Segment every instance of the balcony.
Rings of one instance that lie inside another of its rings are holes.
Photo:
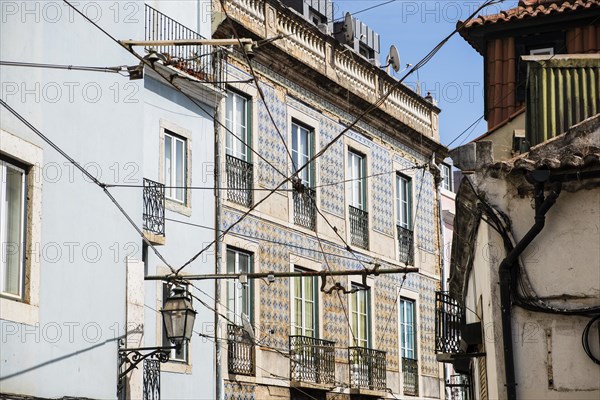
[[[228,372],[232,374],[236,374],[253,376],[255,373],[255,347],[253,341],[243,328],[243,327],[231,324],[227,324],[228,344]]]
[[[360,247],[364,249],[368,249],[369,245],[369,233],[368,214],[367,212],[351,206],[349,206],[350,225],[351,243],[353,245]]]
[[[403,391],[404,395],[418,396],[419,387],[418,366],[418,360],[407,358],[402,358],[403,387]]]
[[[414,254],[413,247],[413,231],[403,227],[397,225],[398,249],[399,256],[399,260],[403,262],[408,265],[413,265]]]
[[[360,347],[350,347],[348,351],[350,374],[350,389],[363,389],[375,391],[386,391],[386,353],[382,351]]]
[[[170,46],[153,46],[157,52],[164,55],[167,59],[165,63],[199,79],[209,82],[221,91],[225,89],[224,63],[222,61],[221,51],[218,47],[210,45],[192,45]],[[145,41],[206,39],[199,34],[172,19],[149,5],[145,5]]]
[[[457,301],[446,292],[436,292],[436,309],[435,332],[435,348],[436,352],[450,354],[460,352],[461,330],[460,330],[462,319],[462,309]]]
[[[151,242],[159,244],[164,244],[165,226],[165,187],[163,184],[144,178],[143,183],[143,229],[147,237]]]
[[[334,350],[334,342],[305,336],[289,336],[290,362],[290,378],[293,383],[301,384],[298,386],[306,386],[315,387],[309,384],[327,386],[333,386],[334,382],[335,359]]]
[[[226,170],[227,192],[227,198],[231,201],[246,207],[250,207],[252,203],[253,165],[228,154],[226,156]]]
[[[294,223],[314,231],[316,227],[316,191],[313,189],[305,188],[303,192],[293,192],[294,212]]]

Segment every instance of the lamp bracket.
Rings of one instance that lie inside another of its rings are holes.
[[[178,345],[171,346],[157,347],[125,348],[123,339],[119,341],[118,357],[119,363],[119,379],[121,379],[132,370],[136,368],[139,363],[148,358],[156,358],[159,362],[164,363],[168,362],[170,357],[170,351],[179,347]]]

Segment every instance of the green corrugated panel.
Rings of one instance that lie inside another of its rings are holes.
[[[526,136],[531,146],[541,143],[566,131],[570,127],[600,112],[600,54],[587,54],[585,55],[557,55],[550,58],[546,56],[526,56],[522,58],[528,62],[529,68],[527,82]]]

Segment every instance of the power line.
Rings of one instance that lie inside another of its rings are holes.
[[[75,160],[34,126],[25,118],[0,98],[0,104],[4,107],[25,125],[78,169],[96,185],[103,190],[105,194],[117,208],[141,237],[145,244],[149,246],[161,261],[162,261],[174,272],[173,268],[156,248],[145,236],[142,230],[137,226],[133,220],[108,190],[107,186],[92,175]]]
[[[53,69],[70,70],[79,71],[100,72],[117,73],[124,76],[121,72],[127,72],[127,66],[102,67],[94,66],[67,65],[61,64],[50,64],[38,63],[24,62],[2,61],[0,59],[0,65],[9,66],[23,67],[38,68]]]

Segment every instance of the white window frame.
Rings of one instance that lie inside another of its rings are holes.
[[[248,279],[247,283],[243,284],[238,280],[228,280],[226,290],[226,312],[229,319],[233,321],[239,326],[243,326],[242,314],[246,314],[251,324],[254,324],[254,301],[253,297],[254,291],[253,279]],[[225,254],[226,256],[226,265],[227,273],[251,273],[254,269],[254,253],[249,252],[232,246],[226,246]],[[248,256],[248,266],[247,271],[240,270],[240,255]],[[234,263],[230,266],[229,259],[230,252],[234,254]],[[244,296],[248,308],[244,310],[243,298]],[[241,296],[238,292],[242,291]]]
[[[164,173],[165,191],[166,198],[178,202],[182,204],[186,204],[187,178],[186,180],[187,170],[187,140],[177,135],[176,133],[166,130],[164,134],[165,146],[164,156],[165,164]],[[181,185],[177,184],[177,169],[176,167],[180,160],[182,168]],[[171,165],[167,165],[167,140],[171,140],[171,148],[170,155]],[[178,157],[176,148],[179,143],[181,144],[182,148],[181,156],[183,159],[179,160]],[[178,197],[177,192],[181,189],[181,196]],[[183,188],[178,187],[183,185]],[[168,172],[170,169],[170,175]]]
[[[317,277],[311,276],[305,276],[303,277],[293,277],[291,280],[292,312],[291,316],[292,328],[292,335],[297,335],[316,338],[319,338],[319,302]],[[308,306],[312,308],[312,334],[308,332],[309,330],[306,325],[307,319],[307,311]],[[301,308],[300,313],[302,321],[296,321],[297,300],[300,300]],[[312,298],[308,300],[306,290],[309,285],[312,286]],[[308,270],[299,266],[295,266],[294,271],[308,272]],[[296,297],[296,290],[300,285],[300,297]]]
[[[20,300],[24,299],[24,288],[25,262],[24,257],[26,217],[26,203],[25,201],[27,188],[26,181],[26,171],[13,163],[0,159],[0,221],[4,221],[0,224],[0,244],[1,248],[0,261],[0,295]],[[3,205],[7,203],[7,198],[6,187],[8,183],[7,175],[9,169],[21,174],[21,178],[20,183],[21,193],[19,201],[20,209],[20,213],[18,225],[18,243],[9,243],[6,222],[8,221],[7,210]],[[12,252],[17,251],[18,267],[18,272],[17,293],[8,292],[5,287],[7,283],[5,280],[6,271],[8,267],[8,251]]]
[[[412,179],[402,174],[398,173],[396,175],[396,180],[395,184],[396,188],[396,224],[401,227],[407,229],[412,230]]]
[[[358,209],[365,211],[367,211],[366,196],[366,181],[365,177],[366,173],[366,155],[360,153],[350,148],[348,151],[348,156],[347,167],[350,191],[349,205]]]
[[[192,210],[192,190],[190,189],[192,182],[192,132],[167,120],[160,118],[159,171],[159,181],[167,186],[165,179],[166,174],[165,145],[165,135],[174,136],[181,140],[185,140],[184,165],[184,201],[178,200],[170,196],[169,189],[165,188],[165,208],[172,211],[179,213],[186,216],[191,216]]]
[[[417,334],[416,330],[417,322],[416,320],[417,312],[416,308],[418,303],[413,299],[401,297],[398,304],[399,310],[399,335],[400,339],[399,341],[400,357],[416,360],[418,355],[417,350]],[[407,315],[407,310],[409,303],[411,306],[412,321],[407,321],[406,318],[401,317]],[[408,331],[412,332],[412,348],[409,348],[409,338]]]
[[[249,163],[251,162],[251,154],[248,146],[251,146],[252,134],[252,118],[251,105],[252,101],[249,97],[232,90],[228,90],[228,94],[225,100],[225,126],[227,127],[225,144],[226,154],[230,155]],[[244,114],[243,121],[239,121],[237,117],[238,105],[236,99],[243,99]],[[238,126],[243,132],[242,136],[239,133]],[[240,138],[234,136],[231,132],[232,132]]]
[[[353,335],[352,340],[353,346],[368,348],[371,346],[372,324],[371,318],[372,314],[371,309],[371,301],[370,290],[365,290],[365,287],[351,281],[350,286],[351,289],[359,288],[360,290],[350,294],[350,325]],[[365,313],[361,313],[358,305],[360,301],[365,301]],[[363,337],[358,333],[363,330],[363,326],[367,337]],[[354,323],[356,318],[356,324]]]
[[[7,159],[12,160],[27,166],[28,172],[25,181],[26,187],[25,210],[26,221],[24,225],[24,250],[26,255],[33,251],[36,245],[41,242],[42,188],[41,179],[41,170],[43,163],[43,149],[7,131],[0,129],[0,142],[2,146],[1,152]],[[0,296],[0,319],[33,326],[39,322],[40,257],[26,257],[24,262],[23,291],[21,299]]]
[[[301,123],[292,118],[291,127],[292,154],[293,162],[293,171],[295,172],[313,157],[315,145],[315,129]],[[311,163],[308,167],[302,170],[299,175],[304,185],[310,188],[314,186],[315,177],[314,176],[314,163]],[[306,152],[302,151],[301,140],[302,136],[306,136]]]
[[[443,163],[441,164],[440,165],[440,170],[442,179],[441,183],[442,189],[450,191],[453,191],[453,183],[452,168],[448,165]]]

